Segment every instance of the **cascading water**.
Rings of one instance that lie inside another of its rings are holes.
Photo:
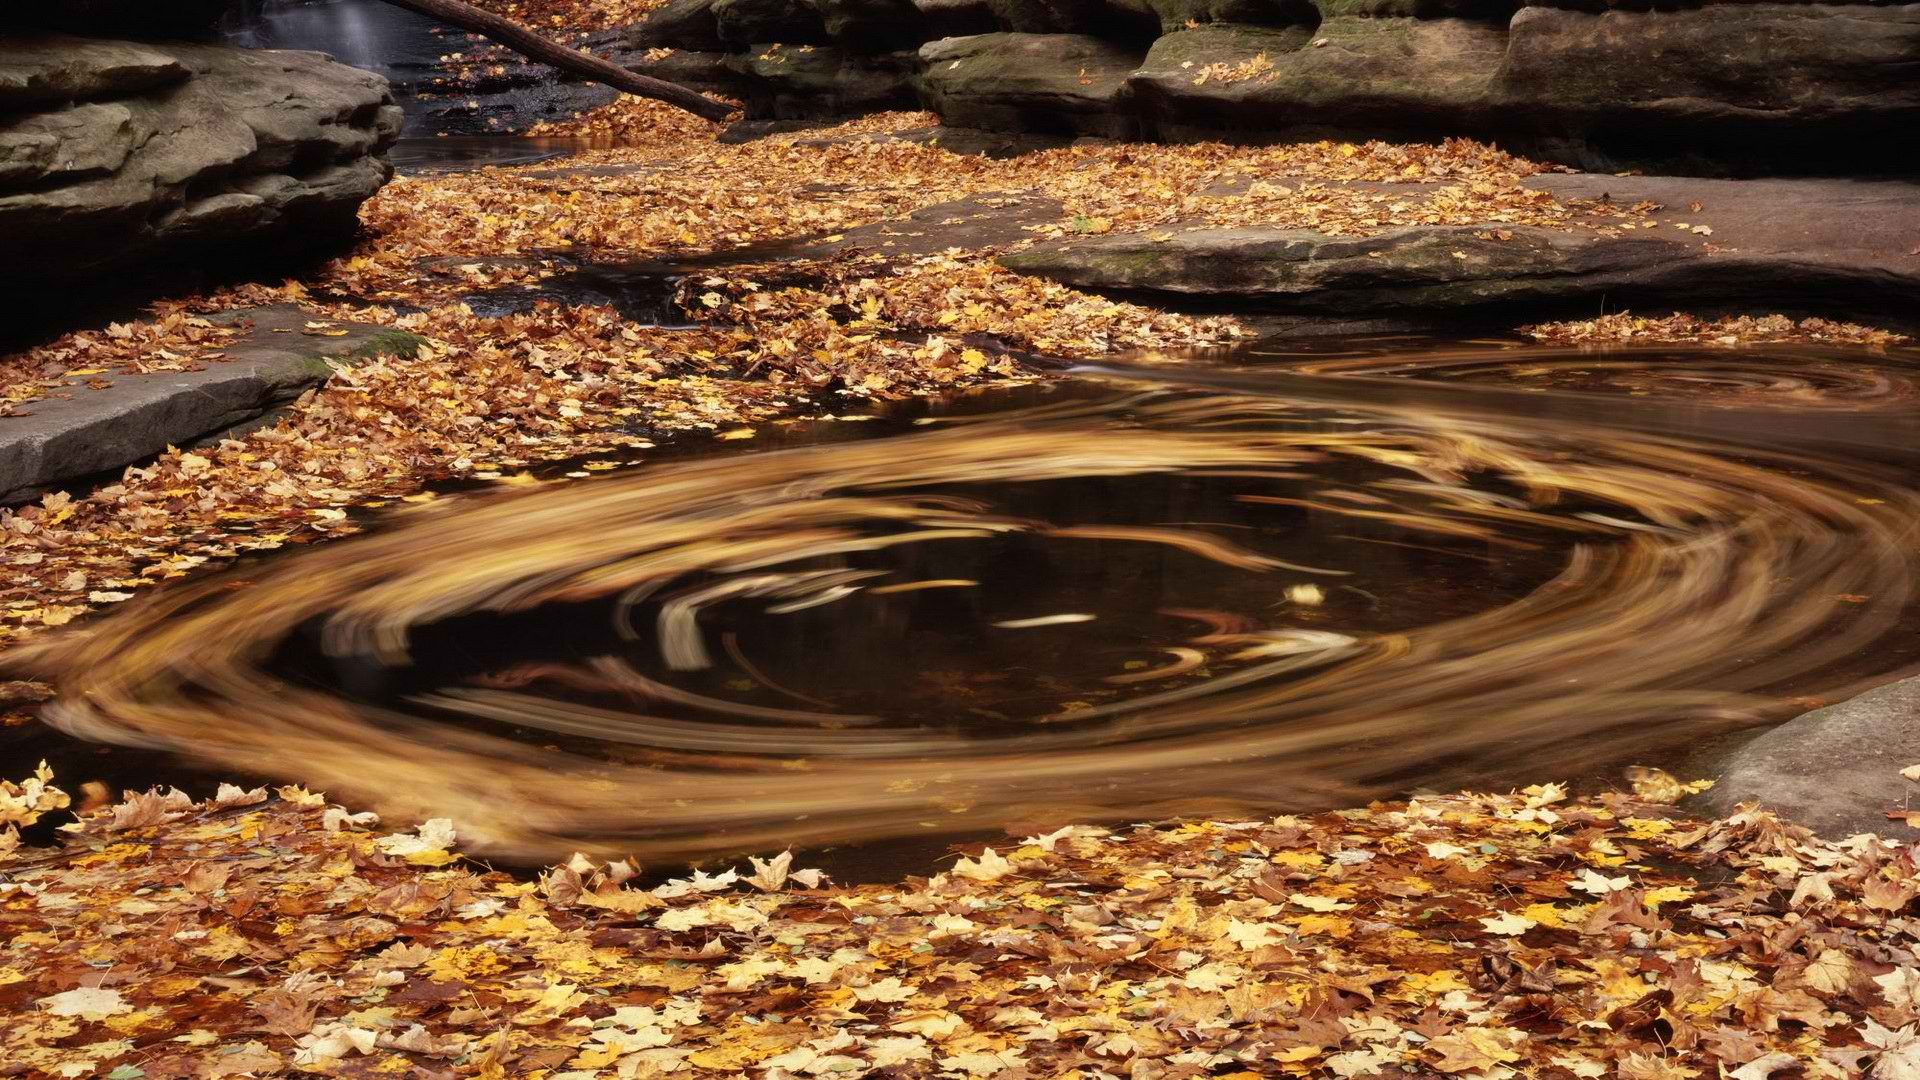
[[[234,11],[222,28],[226,40],[243,47],[320,51],[344,63],[377,72],[403,90],[415,90],[437,69],[439,57],[451,50],[458,39],[430,19],[379,0],[251,0]]]

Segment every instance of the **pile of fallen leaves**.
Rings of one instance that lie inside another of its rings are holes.
[[[1818,318],[1794,319],[1780,315],[1726,317],[1707,320],[1683,313],[1650,319],[1623,312],[1588,320],[1539,324],[1523,327],[1521,332],[1536,340],[1552,344],[1595,344],[1614,345],[1680,343],[1729,346],[1790,342],[1807,342],[1875,346],[1898,344],[1911,340],[1907,336],[1876,328]]]
[[[1637,792],[1571,800],[1556,784],[1507,795],[1455,795],[1303,817],[1057,830],[961,858],[933,878],[840,888],[780,857],[644,887],[637,867],[574,860],[532,881],[475,869],[457,855],[457,825],[438,819],[399,834],[301,789],[223,789],[207,802],[152,791],[81,818],[59,849],[0,853],[0,1059],[11,1074],[164,1078],[275,1074],[594,1077],[883,1075],[1004,1077],[1379,1076],[1714,1078],[1920,1076],[1920,872],[1911,849],[1867,835],[1831,844],[1758,811],[1707,824],[1676,817],[1670,800],[1697,787],[1654,775]],[[54,809],[44,776],[0,790],[11,823]]]

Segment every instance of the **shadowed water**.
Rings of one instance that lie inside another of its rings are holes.
[[[1397,351],[1363,347],[1294,357],[1264,345],[1201,362],[1150,359],[1035,388],[755,441],[755,452],[678,459],[510,493],[454,497],[385,517],[369,535],[243,567],[155,597],[10,661],[61,683],[49,720],[83,739],[183,753],[213,769],[294,780],[405,816],[452,816],[477,848],[516,858],[553,859],[575,848],[669,859],[986,831],[1048,822],[1323,807],[1411,789],[1582,776],[1632,761],[1671,762],[1704,736],[1779,719],[1910,668],[1916,656],[1912,358],[1816,348],[1595,353],[1486,348]]]

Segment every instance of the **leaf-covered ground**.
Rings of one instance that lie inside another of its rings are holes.
[[[464,862],[446,821],[395,834],[301,789],[223,791],[205,804],[153,792],[83,816],[59,849],[0,852],[0,1074],[33,1076],[194,1077],[247,1075],[621,1077],[985,1076],[990,1077],[1375,1076],[1733,1078],[1920,1075],[1920,924],[1910,916],[1920,880],[1911,849],[1868,836],[1830,844],[1759,812],[1707,824],[1676,817],[1670,804],[1686,787],[1649,771],[1628,792],[1574,800],[1553,784],[1509,795],[1463,794],[1297,818],[1061,829],[962,857],[934,878],[841,888],[780,858],[638,888],[633,866],[574,863],[525,881]],[[66,801],[44,776],[0,787],[0,820],[24,824]]]
[[[967,859],[936,880],[851,888],[810,884],[783,863],[638,890],[625,866],[559,868],[537,883],[474,869],[443,824],[400,835],[294,789],[191,803],[148,795],[87,817],[64,850],[0,852],[0,1075],[213,1076],[297,1072],[404,1076],[879,1075],[1121,1076],[1434,1074],[1650,1077],[1920,1075],[1912,856],[1878,840],[1827,845],[1758,814],[1711,826],[1670,821],[1655,794],[1572,801],[1548,787],[1513,797],[1461,796],[1304,819],[1068,830]],[[1650,208],[1565,206],[1518,184],[1537,167],[1482,146],[1080,147],[991,162],[890,135],[932,119],[897,115],[731,147],[710,126],[643,103],[623,103],[573,124],[635,144],[551,165],[399,180],[366,207],[359,247],[302,280],[163,303],[150,318],[72,334],[0,361],[0,396],[21,411],[78,372],[99,380],[220,362],[233,335],[202,316],[270,301],[304,303],[318,325],[354,318],[420,334],[424,349],[343,369],[273,426],[205,448],[170,452],[99,489],[0,513],[0,646],[237,554],[353,531],[352,509],[431,497],[422,487],[446,476],[526,484],[536,463],[580,458],[583,473],[642,459],[659,437],[738,436],[797,414],[853,413],[872,401],[1048,376],[1028,360],[1231,342],[1248,331],[1234,320],[1179,317],[1006,273],[992,258],[1031,237],[1263,222],[1355,235],[1411,223],[1542,224],[1599,231],[1632,227]],[[547,301],[515,315],[477,315],[466,297],[550,282],[580,262],[671,261],[735,251],[680,296],[691,330],[648,326],[607,307]],[[1889,340],[1863,327],[1620,317],[1531,329],[1547,341]],[[1035,217],[1008,239],[943,247],[907,215],[965,198]],[[0,787],[0,823],[25,824],[66,800],[42,778]],[[0,709],[44,690],[0,683]],[[808,249],[774,259],[765,248],[788,240]]]

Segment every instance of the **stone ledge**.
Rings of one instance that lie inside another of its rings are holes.
[[[1232,301],[1284,312],[1352,316],[1443,317],[1525,305],[1536,314],[1554,304],[1614,307],[1652,305],[1782,311],[1877,321],[1907,330],[1920,321],[1920,185],[1899,182],[1809,181],[1712,181],[1664,177],[1543,176],[1527,183],[1561,197],[1662,204],[1655,228],[1610,236],[1577,229],[1508,226],[1504,240],[1488,236],[1489,225],[1411,227],[1359,239],[1272,228],[1174,230],[1165,240],[1134,234],[1044,243],[1001,260],[1011,269],[1078,287],[1186,301]]]
[[[0,418],[0,505],[24,502],[47,490],[138,463],[167,449],[231,430],[327,381],[334,363],[412,352],[419,338],[373,325],[333,324],[348,333],[340,337],[307,336],[300,332],[311,316],[292,305],[277,305],[214,317],[221,322],[252,321],[252,330],[225,348],[226,356],[197,371],[111,375],[111,385],[97,390],[84,387],[85,378],[75,378],[70,396],[35,400],[22,414]]]

